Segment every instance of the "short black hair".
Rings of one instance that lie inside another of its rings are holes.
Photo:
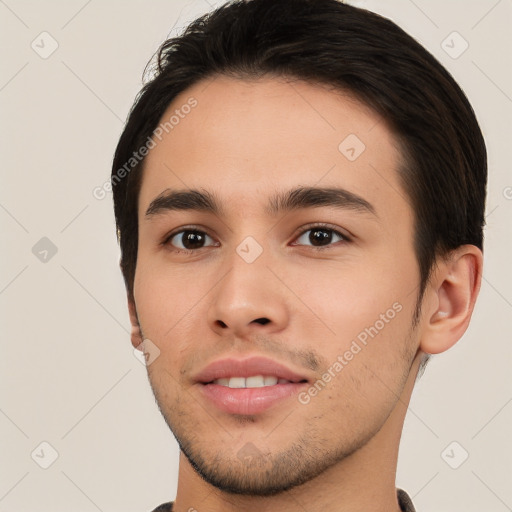
[[[414,245],[420,271],[418,298],[419,305],[436,258],[462,245],[471,244],[483,250],[483,233],[487,177],[487,160],[485,143],[474,112],[466,96],[446,69],[422,46],[393,22],[375,13],[334,0],[234,0],[197,19],[179,36],[166,40],[157,52],[155,75],[141,90],[132,108],[115,153],[112,170],[112,182],[117,231],[121,249],[121,265],[129,297],[133,300],[133,287],[137,258],[138,232],[137,207],[145,159],[136,160],[126,173],[126,164],[137,150],[145,145],[159,124],[166,109],[176,96],[199,81],[221,75],[244,79],[280,77],[327,85],[351,94],[386,120],[400,147],[402,160],[397,172],[415,215]],[[120,169],[125,171],[121,180]]]

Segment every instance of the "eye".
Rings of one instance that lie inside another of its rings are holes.
[[[189,229],[185,229],[174,233],[168,236],[164,242],[164,245],[170,245],[177,249],[177,252],[185,252],[189,253],[207,246],[215,245],[215,243],[211,237],[203,231],[191,228]]]
[[[312,247],[320,249],[331,245],[337,242],[342,241],[348,242],[349,238],[334,229],[327,226],[318,225],[305,230],[296,240],[293,245],[311,245]]]
[[[190,253],[209,246],[218,246],[218,244],[204,231],[192,227],[172,233],[164,240],[163,245],[169,245],[179,253]],[[309,245],[316,249],[320,250],[326,248],[338,242],[350,242],[349,238],[338,231],[328,226],[322,225],[317,225],[302,231],[300,235],[292,245]]]

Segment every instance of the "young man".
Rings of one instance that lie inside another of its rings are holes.
[[[156,511],[355,511],[394,512],[415,510],[407,494],[394,486],[400,435],[414,383],[429,355],[446,351],[459,340],[468,326],[480,285],[486,180],[486,153],[481,131],[466,97],[445,69],[422,47],[390,21],[372,13],[331,0],[248,0],[231,2],[192,24],[181,37],[169,40],[160,49],[156,76],[146,85],[136,101],[116,151],[112,172],[115,211],[132,327],[132,344],[146,353],[149,380],[160,409],[181,448],[177,497]]]

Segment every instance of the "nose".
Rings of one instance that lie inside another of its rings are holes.
[[[208,322],[210,326],[217,334],[224,335],[228,333],[236,337],[244,338],[259,333],[272,333],[282,331],[289,322],[289,310],[284,286],[275,276],[268,266],[270,262],[262,256],[252,263],[248,263],[235,253],[228,263],[229,268],[212,292],[212,297],[208,312]]]

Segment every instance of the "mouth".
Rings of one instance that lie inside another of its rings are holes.
[[[296,381],[292,381],[272,375],[262,376],[264,375],[255,375],[248,377],[233,377],[216,379],[206,384],[214,384],[235,389],[239,389],[243,388],[246,389],[267,387],[282,384],[297,383]],[[307,380],[303,379],[298,382],[307,382]]]
[[[200,390],[207,403],[217,409],[228,414],[247,415],[259,414],[284,401],[293,398],[310,382],[308,378],[286,366],[267,358],[261,357],[253,357],[242,360],[230,359],[218,360],[204,368],[195,378],[196,383],[200,385]]]

